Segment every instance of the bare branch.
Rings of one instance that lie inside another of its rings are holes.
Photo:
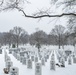
[[[14,1],[12,1],[11,0],[6,2],[5,8],[4,6],[2,10],[16,9],[24,14],[24,16],[29,18],[35,18],[36,19],[37,18],[49,17],[50,18],[50,17],[63,17],[63,16],[70,16],[71,14],[72,16],[76,16],[76,13],[73,12],[71,13],[71,12],[69,12],[68,13],[66,12],[66,13],[57,14],[59,13],[55,14],[53,13],[53,14],[51,12],[49,12],[50,11],[50,9],[47,9],[47,10],[39,10],[39,12],[36,12],[35,14],[32,15],[26,14],[26,12],[22,9],[22,7],[20,7],[21,2],[26,1],[28,3],[28,1],[27,0],[14,0]],[[70,6],[70,3],[72,5],[76,4],[74,2],[76,2],[75,0],[64,1],[64,3],[61,4],[63,4],[66,3],[66,5]],[[56,1],[57,2],[58,0],[51,0],[55,2]],[[73,2],[74,1],[74,2]],[[74,3],[74,4],[73,3]]]
[[[35,16],[31,15],[28,15],[24,12],[25,11],[17,7],[15,8],[19,10],[17,11],[21,11],[24,15],[25,17],[32,18],[36,18],[49,17],[59,17],[68,16],[73,15],[71,16],[76,16],[76,13],[64,13],[57,15],[59,14],[55,15],[57,14],[52,15],[48,14],[39,15]]]

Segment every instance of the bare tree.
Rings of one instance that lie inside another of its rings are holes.
[[[16,27],[18,26],[15,27],[11,30],[10,31],[13,35],[14,33],[13,37],[17,45],[17,47],[18,47],[20,40],[20,38],[26,34],[26,31],[20,27]]]
[[[61,25],[56,25],[54,29],[52,29],[51,34],[56,36],[56,38],[55,38],[59,45],[59,50],[60,48],[60,47],[62,44],[64,36],[63,34],[64,34],[65,27],[64,27]]]
[[[38,49],[39,53],[40,51],[41,45],[43,44],[47,44],[47,40],[48,38],[47,34],[43,31],[41,30],[39,30],[34,33],[30,35],[30,42],[31,44],[35,44]]]

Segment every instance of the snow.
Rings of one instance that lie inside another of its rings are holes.
[[[68,65],[68,62],[64,63],[67,64],[65,66],[67,67],[64,68],[58,67],[57,66],[55,71],[51,70],[50,69],[50,60],[52,58],[49,58],[49,59],[45,64],[45,66],[42,66],[42,75],[76,75],[76,64],[72,63],[72,65]],[[33,68],[31,69],[27,69],[27,67],[28,66],[24,65],[18,61],[17,60],[13,55],[8,53],[8,57],[9,56],[10,56],[12,63],[13,61],[13,66],[16,67],[20,68],[19,69],[19,75],[35,75],[35,64],[33,61]],[[4,54],[4,49],[5,50],[8,52],[8,49],[5,49],[4,47],[2,55],[1,53],[0,55],[0,75],[5,75],[6,75],[6,74],[4,74],[3,69],[4,68],[5,68]],[[57,59],[56,58],[56,54],[55,57],[56,61]],[[7,75],[10,75],[8,73]],[[53,50],[53,47],[52,48]],[[55,47],[54,48],[55,50]],[[51,56],[51,55],[50,54],[50,56]]]

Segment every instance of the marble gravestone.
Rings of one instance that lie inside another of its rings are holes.
[[[31,59],[27,59],[27,67],[28,69],[32,69],[32,60]]]
[[[39,64],[38,61],[35,65],[35,75],[42,75],[42,67],[40,66],[42,66],[40,62]]]
[[[50,64],[50,70],[55,70],[55,58],[54,54],[52,54]]]

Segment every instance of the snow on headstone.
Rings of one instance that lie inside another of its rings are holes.
[[[33,60],[29,59],[27,61],[27,67],[28,69],[32,69],[32,61]]]
[[[19,75],[19,69],[16,67],[11,67],[10,70],[9,75]]]
[[[41,63],[36,63],[35,66],[35,75],[42,75],[42,70]]]
[[[50,64],[50,70],[55,70],[55,58],[54,54],[52,54]]]

